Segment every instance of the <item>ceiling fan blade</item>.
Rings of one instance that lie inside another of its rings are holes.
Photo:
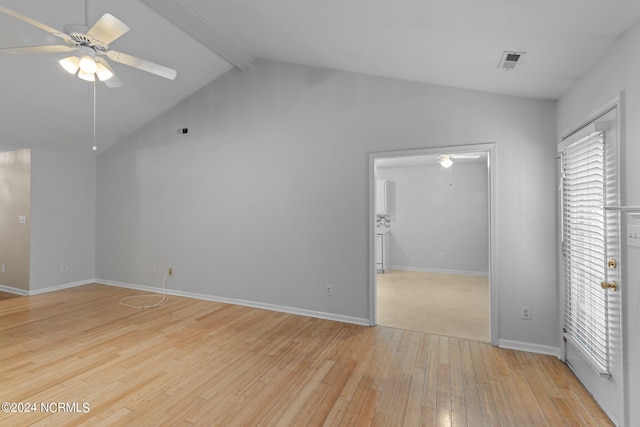
[[[460,159],[479,159],[481,155],[477,154],[454,154],[450,156],[451,158]]]
[[[130,30],[130,28],[120,20],[109,13],[105,13],[86,34],[106,45],[108,45],[115,40]]]
[[[177,75],[177,71],[170,68],[123,53],[117,51],[109,50],[104,53],[112,60],[119,63],[143,70],[148,72],[171,80],[175,79]]]
[[[19,54],[28,54],[49,53],[73,52],[77,48],[68,46],[60,45],[45,45],[41,46],[32,46],[9,48],[0,48],[0,53]]]
[[[100,57],[96,57],[95,60],[99,64],[98,69],[97,75],[100,81],[102,81],[107,87],[112,88],[122,87],[123,85],[122,81],[118,77],[110,66],[107,60]],[[111,77],[105,78],[103,77],[101,72],[100,67],[104,67],[110,74],[111,72]]]
[[[114,74],[110,79],[102,81],[106,86],[110,88],[114,88],[123,87],[123,83],[122,82],[118,77],[118,76]]]
[[[29,24],[39,28],[51,34],[64,40],[68,43],[73,44],[73,40],[65,33],[47,25],[38,21],[23,15],[10,9],[0,6],[0,11],[8,15],[12,16]]]
[[[416,156],[410,156],[406,158],[409,159],[416,160],[431,159],[438,159],[442,157],[441,155],[418,155]]]

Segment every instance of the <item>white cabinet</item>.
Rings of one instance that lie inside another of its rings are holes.
[[[376,263],[376,271],[384,273],[389,269],[388,254],[389,253],[388,248],[388,237],[384,234],[376,234],[376,243],[375,247]]]
[[[389,186],[387,180],[378,179],[376,182],[375,202],[376,210],[376,242],[375,246],[376,264],[377,271],[384,273],[389,269],[388,263],[389,255],[388,257],[389,236],[387,236],[389,229],[389,203],[388,190]]]
[[[376,196],[375,200],[376,204],[376,214],[388,214],[388,184],[387,180],[376,180]]]

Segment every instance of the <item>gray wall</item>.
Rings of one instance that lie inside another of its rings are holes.
[[[95,236],[96,160],[94,156],[65,153],[42,150],[22,150],[0,154],[0,264],[6,264],[6,273],[0,273],[0,284],[20,289],[30,293],[35,293],[59,286],[63,287],[92,282],[95,277]],[[27,224],[18,224],[18,215],[27,216]],[[68,269],[62,272],[61,265],[66,264]]]
[[[621,164],[623,180],[622,191],[622,200],[625,205],[640,206],[640,170],[635,163],[640,157],[640,79],[640,57],[637,52],[640,41],[640,21],[621,38],[605,57],[600,60],[586,76],[560,99],[558,105],[558,139],[596,113],[613,99],[620,91],[624,92],[623,100],[622,133],[620,140],[622,153]],[[640,399],[640,366],[637,361],[640,360],[640,267],[640,251],[636,248],[627,248],[625,243],[622,248],[626,253],[626,282],[621,285],[624,321],[622,325],[626,338],[624,345],[627,363],[625,377],[628,390],[627,403],[628,426],[640,426],[640,406],[636,404]]]
[[[96,277],[116,282],[160,286],[160,278],[150,273],[152,266],[175,269],[172,289],[368,319],[369,313],[369,198],[368,155],[372,152],[485,142],[497,142],[498,268],[495,279],[499,288],[500,338],[557,347],[557,324],[555,262],[555,103],[436,86],[259,60],[254,68],[247,71],[230,71],[127,139],[98,156]],[[520,321],[520,306],[531,306],[533,320]],[[324,296],[324,284],[333,284],[333,297]],[[188,135],[176,135],[176,128],[190,127]]]
[[[390,241],[390,263],[392,267],[430,271],[446,271],[477,274],[487,274],[489,265],[488,248],[488,189],[486,161],[456,161],[450,169],[443,168],[433,160],[430,164],[411,166],[377,167],[376,178],[389,180],[389,190],[391,226],[391,233],[387,235]]]
[[[31,221],[31,150],[23,150],[0,153],[0,265],[5,265],[5,272],[0,272],[0,285],[28,292],[29,286],[29,264]],[[18,221],[19,216],[26,216],[26,223],[22,224]]]
[[[82,282],[91,282],[95,277],[95,256],[96,158],[90,154],[84,155],[33,149],[32,153],[31,252],[30,277],[30,289],[32,293],[45,288]],[[66,264],[68,268],[65,272],[61,270],[62,264]]]

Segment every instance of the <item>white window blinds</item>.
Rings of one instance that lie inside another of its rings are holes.
[[[561,149],[562,171],[563,243],[565,286],[565,310],[564,329],[565,335],[583,355],[596,371],[603,375],[608,375],[609,367],[608,309],[607,292],[600,285],[606,279],[607,241],[607,216],[604,208],[606,204],[606,165],[604,141],[604,132],[597,132]]]

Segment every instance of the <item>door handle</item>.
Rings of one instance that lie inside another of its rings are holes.
[[[606,289],[610,289],[614,291],[616,291],[618,290],[618,286],[616,282],[617,281],[610,281],[608,282],[605,281],[601,282],[601,287],[606,290]]]

